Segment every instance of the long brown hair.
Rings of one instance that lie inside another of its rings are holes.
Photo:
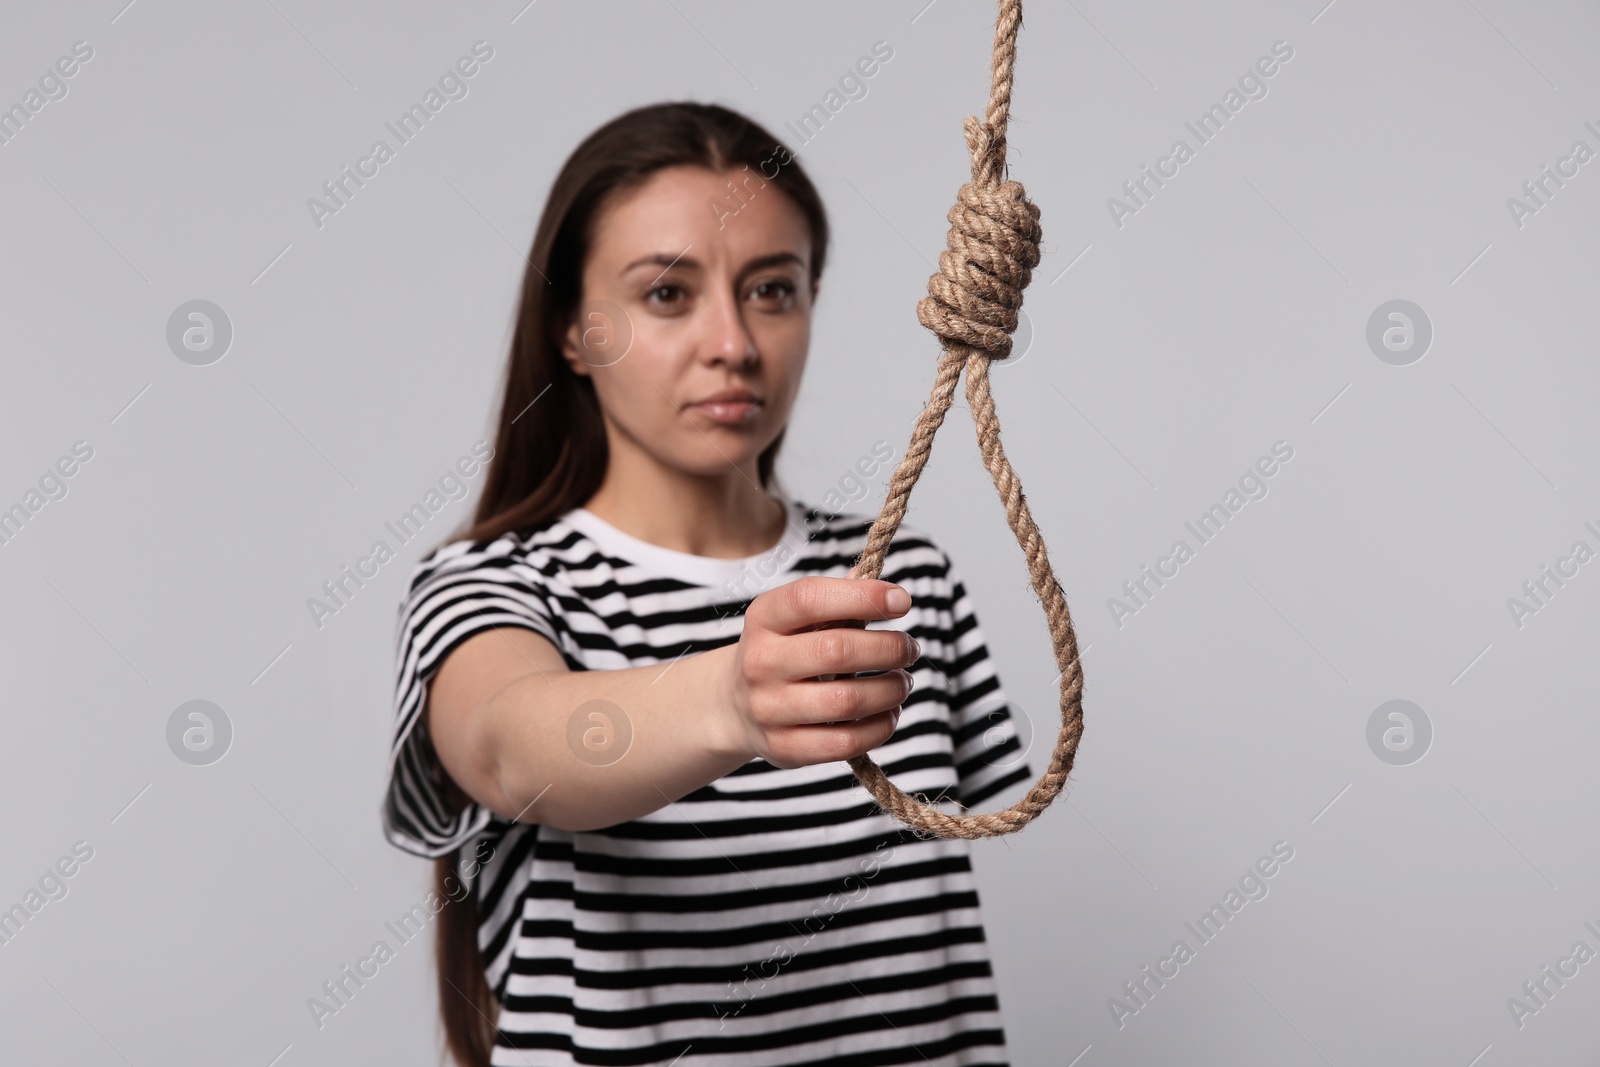
[[[820,280],[829,241],[828,219],[817,191],[787,148],[766,129],[727,107],[691,102],[668,102],[628,111],[595,130],[572,152],[552,184],[529,254],[509,357],[492,459],[471,526],[449,539],[483,541],[532,530],[547,519],[584,504],[600,489],[608,464],[607,439],[592,379],[574,373],[562,356],[560,342],[579,307],[584,267],[598,214],[611,193],[638,185],[660,169],[690,164],[720,173],[745,168],[729,192],[733,205],[770,182],[788,196],[806,217],[811,241],[811,283]],[[488,1067],[496,1036],[497,998],[489,984],[479,944],[478,885],[456,900],[458,850],[435,860],[435,889],[448,902],[439,918],[436,948],[441,1008],[447,1047],[463,1067]],[[774,469],[783,431],[757,459],[761,484],[771,492],[777,482]]]

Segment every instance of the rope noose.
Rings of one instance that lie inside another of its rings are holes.
[[[1023,292],[1040,257],[1039,211],[1016,180],[1005,180],[1006,137],[1016,40],[1021,20],[1021,0],[999,0],[989,99],[984,121],[970,115],[964,122],[973,180],[962,186],[947,217],[952,224],[927,296],[917,306],[918,321],[941,337],[942,350],[932,394],[917,423],[855,569],[858,578],[877,579],[892,538],[905,514],[910,493],[924,467],[963,368],[967,376],[966,391],[982,457],[1004,504],[1010,526],[1027,559],[1033,589],[1042,602],[1060,673],[1061,729],[1047,768],[1025,797],[1008,810],[985,814],[950,815],[900,791],[866,753],[849,759],[850,768],[884,811],[915,829],[941,837],[978,838],[1017,832],[1039,815],[1060,793],[1072,768],[1082,729],[1082,673],[1075,634],[1064,595],[1049,563],[1042,535],[1031,517],[1020,482],[1002,451],[999,418],[990,392],[988,360],[1009,355]]]

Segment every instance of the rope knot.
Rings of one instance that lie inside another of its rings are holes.
[[[1041,258],[1038,243],[1042,237],[1039,208],[1028,199],[1022,184],[1014,180],[999,181],[994,148],[1002,144],[984,124],[968,119],[968,141],[973,150],[975,178],[962,186],[948,215],[947,249],[940,253],[939,272],[929,278],[928,295],[917,304],[918,321],[938,335],[946,347],[958,344],[985,351],[990,359],[1002,359],[1009,355],[1025,288]]]

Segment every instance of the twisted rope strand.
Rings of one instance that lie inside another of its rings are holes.
[[[1014,807],[996,813],[951,815],[899,790],[866,753],[850,759],[849,766],[882,809],[919,833],[942,837],[978,838],[1017,832],[1034,819],[1061,793],[1072,768],[1081,736],[1083,675],[1073,626],[1064,593],[1050,566],[1043,538],[1030,513],[1020,480],[1005,457],[989,377],[989,361],[1009,355],[1024,291],[1040,258],[1039,208],[1028,200],[1022,184],[1003,178],[1016,42],[1021,23],[1021,0],[1000,0],[991,69],[991,89],[984,121],[970,115],[963,124],[972,162],[972,180],[961,187],[947,218],[952,223],[936,274],[929,279],[929,294],[917,306],[918,321],[941,337],[942,351],[930,399],[918,419],[855,569],[859,578],[877,579],[894,534],[905,516],[910,495],[930,455],[933,439],[948,412],[961,371],[966,370],[966,392],[982,458],[1005,508],[1009,525],[1027,560],[1031,583],[1043,606],[1060,674],[1061,728],[1047,768],[1026,795]]]

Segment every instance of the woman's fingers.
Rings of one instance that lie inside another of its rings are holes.
[[[901,707],[915,685],[909,670],[921,654],[916,642],[900,630],[867,628],[867,623],[901,617],[911,609],[910,592],[890,581],[860,579],[853,565],[847,578],[808,576],[757,596],[746,610],[735,668],[735,698],[744,722],[756,740],[755,751],[779,767],[795,767],[852,758],[885,742],[895,732]]]
[[[788,636],[785,640],[790,650],[789,661],[794,672],[791,677],[798,680],[911,667],[920,656],[920,646],[910,635],[898,630],[872,630],[839,626]]]
[[[775,730],[771,737],[771,755],[768,760],[782,767],[802,766],[834,761],[847,760],[870,751],[887,741],[895,732],[899,716],[898,708],[844,723],[807,725]]]
[[[767,729],[819,724],[846,724],[900,707],[915,685],[909,672],[898,668],[879,675],[793,682],[784,686],[782,699],[771,706],[753,709]]]
[[[852,620],[881,620],[900,617],[909,610],[911,602],[909,592],[888,581],[808,576],[786,584],[755,599],[746,613],[746,625],[753,623],[779,634],[795,634],[824,625]]]

